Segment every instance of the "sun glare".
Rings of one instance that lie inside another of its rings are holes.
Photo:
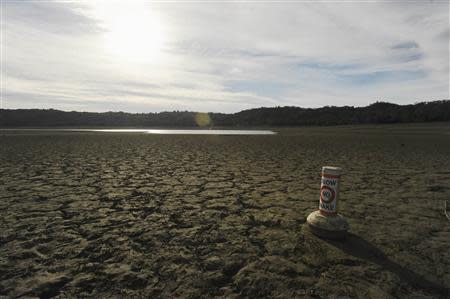
[[[141,62],[154,63],[161,61],[163,48],[165,41],[165,34],[162,20],[155,11],[153,11],[152,7],[143,1],[117,2],[111,2],[95,1],[93,4],[95,15],[102,21],[105,31],[103,38],[103,45],[106,52],[117,59],[129,62]]]

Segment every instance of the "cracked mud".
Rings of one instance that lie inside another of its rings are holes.
[[[108,298],[115,297],[182,298],[349,298],[446,298],[450,284],[450,223],[445,216],[444,203],[450,196],[450,125],[392,126],[284,129],[276,136],[172,136],[132,134],[22,132],[0,131],[0,296],[54,298],[79,297]],[[310,234],[305,225],[305,217],[318,207],[320,173],[322,165],[335,165],[344,168],[339,209],[349,220],[351,234],[345,242],[326,241]]]

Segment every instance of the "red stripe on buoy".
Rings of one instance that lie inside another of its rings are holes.
[[[319,208],[319,212],[323,215],[326,216],[333,216],[337,215],[337,212],[330,212],[323,210]]]
[[[322,177],[333,179],[339,179],[340,177],[340,175],[334,175],[323,173],[322,172]]]

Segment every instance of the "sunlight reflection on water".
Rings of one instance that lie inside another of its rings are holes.
[[[204,130],[172,129],[81,129],[72,131],[82,131],[99,132],[122,133],[142,133],[155,134],[184,135],[273,135],[277,133],[269,130]]]
[[[15,129],[5,128],[7,129],[0,128],[0,132],[94,132],[117,133],[140,133],[149,134],[172,135],[275,135],[278,133],[273,131],[267,130],[224,130],[212,129],[208,130],[202,129],[69,129],[29,128],[13,128]]]

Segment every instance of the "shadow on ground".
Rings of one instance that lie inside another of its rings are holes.
[[[321,238],[329,244],[354,257],[377,264],[384,269],[395,274],[405,281],[412,285],[414,285],[424,289],[430,292],[442,295],[442,298],[448,298],[450,293],[448,288],[439,284],[426,279],[421,275],[411,270],[404,267],[388,258],[381,250],[369,242],[354,234],[349,233],[346,239],[343,241],[332,240]]]

